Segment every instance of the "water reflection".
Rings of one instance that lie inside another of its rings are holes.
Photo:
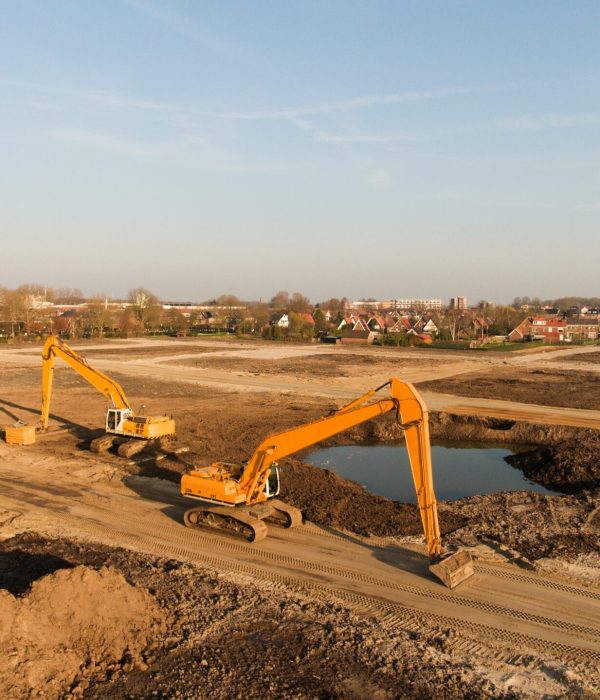
[[[462,442],[460,447],[450,447],[446,444],[432,445],[432,459],[436,497],[440,500],[455,500],[467,496],[480,495],[504,491],[525,490],[550,495],[557,493],[525,479],[521,471],[510,466],[503,458],[513,453],[505,447],[467,448]],[[406,502],[415,502],[416,498],[407,452],[405,446],[346,446],[323,449],[313,452],[307,460],[314,465],[332,470],[341,476],[361,483],[371,493]]]

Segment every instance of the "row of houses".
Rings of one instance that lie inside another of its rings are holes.
[[[519,342],[531,340],[543,340],[548,343],[573,342],[581,342],[589,340],[597,340],[599,336],[599,321],[597,316],[590,315],[590,318],[563,318],[556,316],[531,316],[526,318],[514,329],[509,334],[509,342]]]

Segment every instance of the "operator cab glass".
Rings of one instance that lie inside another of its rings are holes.
[[[266,494],[267,498],[275,496],[279,494],[280,487],[279,476],[278,468],[276,464],[273,464],[270,469],[270,470],[266,485]]]
[[[117,427],[117,411],[113,410],[109,410],[107,413],[107,430],[115,430]]]

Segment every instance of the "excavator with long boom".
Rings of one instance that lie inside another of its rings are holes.
[[[48,425],[53,382],[54,360],[56,356],[60,358],[106,397],[112,401],[113,407],[107,409],[105,424],[106,434],[92,440],[90,447],[96,453],[110,448],[116,439],[130,438],[120,443],[118,449],[119,456],[130,457],[142,449],[148,441],[158,439],[175,434],[175,421],[167,415],[155,416],[141,416],[135,415],[121,386],[114,380],[93,367],[57,336],[50,336],[45,342],[42,352],[42,404],[40,426],[41,430],[48,430]]]
[[[350,402],[330,415],[313,422],[271,435],[263,440],[245,465],[220,462],[201,468],[195,468],[182,476],[180,487],[183,496],[205,502],[184,512],[184,524],[189,527],[205,527],[232,531],[243,536],[250,542],[257,542],[265,538],[268,532],[264,518],[287,527],[294,527],[302,523],[302,511],[276,498],[280,487],[277,461],[350,428],[394,410],[399,426],[403,429],[423,527],[430,559],[430,571],[451,588],[473,576],[473,565],[470,555],[464,550],[449,554],[443,553],[433,481],[427,405],[411,384],[392,377],[388,382]],[[377,398],[376,394],[386,387],[390,389],[389,397]]]

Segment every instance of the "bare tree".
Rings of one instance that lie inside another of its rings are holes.
[[[75,288],[59,288],[53,291],[54,302],[58,304],[79,304],[85,301],[84,295],[81,289]]]
[[[129,291],[128,296],[128,300],[131,305],[131,310],[135,319],[140,322],[143,328],[148,329],[156,327],[160,319],[162,309],[158,297],[148,290],[142,287],[138,287]]]
[[[216,299],[217,305],[222,306],[240,306],[240,301],[238,297],[232,294],[223,294]]]
[[[299,292],[295,292],[290,300],[289,307],[291,310],[297,313],[306,313],[312,310],[312,306],[309,299],[303,295]]]
[[[131,307],[120,310],[117,320],[117,325],[121,332],[126,338],[133,334],[137,334],[144,329],[142,322],[136,317]]]
[[[290,303],[290,299],[288,291],[280,291],[271,299],[270,303],[271,307],[277,310],[281,310],[289,308]]]
[[[187,335],[189,328],[189,321],[180,310],[171,307],[164,315],[163,320],[171,332],[183,335]]]
[[[89,329],[92,335],[96,335],[101,338],[104,336],[104,328],[110,325],[112,321],[112,312],[108,307],[107,298],[103,295],[95,295],[87,304],[87,321]]]
[[[18,328],[20,323],[25,323],[25,320],[28,316],[27,299],[27,295],[14,289],[13,291],[6,291],[4,295],[3,308],[3,315],[6,322],[10,324],[11,328],[11,337],[15,337]]]

